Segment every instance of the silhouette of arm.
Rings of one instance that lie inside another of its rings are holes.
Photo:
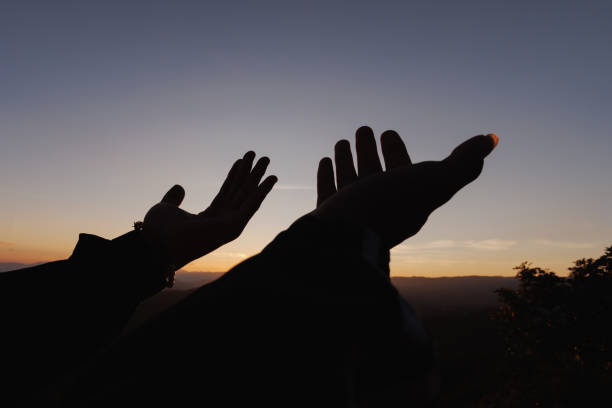
[[[446,159],[436,162],[432,161],[413,164],[402,140],[395,131],[389,130],[381,134],[381,146],[386,168],[384,172],[378,156],[373,130],[365,126],[356,131],[356,146],[358,171],[355,171],[349,141],[340,140],[335,147],[336,181],[334,181],[334,170],[331,159],[325,157],[320,161],[317,176],[317,209],[310,214],[320,219],[335,222],[341,220],[374,231],[381,241],[382,247],[387,251],[417,233],[433,211],[448,201],[456,193],[479,176],[482,170],[484,158],[497,146],[498,137],[493,134],[476,136],[457,146]],[[401,403],[419,406],[418,396],[425,405],[435,392],[437,382],[433,368],[417,364],[421,371],[421,376],[408,377],[400,375],[386,377],[386,383],[377,382],[376,377],[381,371],[370,367],[365,370],[373,380],[365,383],[359,398],[366,406],[383,406]],[[410,349],[420,350],[413,342],[420,337],[419,324],[408,305],[400,299],[403,321],[404,333],[391,349],[401,356],[403,350]],[[397,358],[396,363],[405,367],[399,371],[418,373],[419,369],[413,371],[415,359],[404,354],[404,358]],[[377,351],[369,350],[371,356],[380,355]],[[382,371],[394,373],[392,369]]]
[[[259,207],[277,179],[272,176],[260,183],[269,161],[265,156],[252,166],[255,154],[250,151],[234,164],[218,195],[207,209],[198,214],[191,214],[178,208],[184,196],[184,189],[177,185],[170,189],[159,203],[152,207],[145,217],[142,227],[109,241],[91,234],[81,234],[73,254],[69,259],[0,274],[0,321],[2,325],[1,348],[5,350],[2,363],[4,397],[25,395],[38,387],[51,383],[62,374],[74,369],[118,334],[140,302],[171,284],[174,271],[190,261],[206,254],[237,237]]]
[[[258,401],[274,406],[319,406],[345,406],[346,398],[351,394],[372,392],[393,380],[420,378],[431,366],[433,357],[429,338],[390,282],[387,273],[388,253],[373,232],[342,220],[333,221],[306,215],[283,232],[259,254],[243,262],[212,283],[204,286],[121,342],[92,367],[89,377],[75,388],[77,400],[95,400],[94,405],[104,406],[118,400],[137,405],[158,404],[186,405],[195,401],[223,401],[222,406],[244,406]],[[180,392],[155,393],[149,390],[180,390]],[[110,390],[100,394],[99,389]]]
[[[410,308],[391,284],[388,265],[390,248],[418,231],[432,211],[450,199],[458,190],[478,176],[485,157],[498,141],[492,136],[477,136],[459,146],[443,161],[412,164],[399,137],[388,133],[383,138],[383,149],[387,170],[382,172],[371,130],[363,128],[358,131],[357,147],[359,174],[352,167],[351,150],[336,147],[337,186],[334,182],[332,160],[322,160],[318,178],[319,206],[276,237],[261,253],[239,264],[215,282],[204,286],[145,326],[99,361],[88,378],[80,384],[76,399],[93,399],[103,405],[119,399],[133,403],[171,403],[177,406],[196,400],[215,401],[221,399],[226,406],[254,405],[262,401],[269,406],[387,406],[400,402],[416,406],[428,403],[435,394],[435,381],[430,381],[434,367],[431,342]],[[181,393],[151,394],[148,389],[178,389]],[[172,358],[149,358],[167,349]],[[95,393],[100,384],[111,392]]]

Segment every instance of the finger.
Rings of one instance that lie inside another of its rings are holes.
[[[452,152],[444,161],[449,167],[449,176],[454,183],[456,188],[461,188],[476,179],[480,174],[482,170],[484,158],[497,146],[499,139],[495,134],[474,136],[458,146]]]
[[[382,172],[382,168],[377,151],[375,138],[372,129],[366,126],[361,126],[356,132],[356,148],[358,169],[358,173],[360,177],[375,173]]]
[[[397,167],[409,165],[412,163],[404,143],[398,133],[392,130],[387,130],[381,134],[381,148],[383,155],[386,171]]]
[[[485,135],[480,135],[472,137],[455,148],[451,154],[447,159],[456,160],[468,160],[477,158],[479,159],[483,159],[497,146],[499,139],[496,134],[489,134]]]
[[[239,169],[242,163],[243,159],[238,159],[233,165],[228,173],[224,182],[219,192],[215,197],[212,202],[210,206],[212,208],[221,206],[226,203],[229,193],[236,178]]]
[[[244,185],[243,188],[238,191],[233,199],[232,204],[233,208],[240,207],[245,198],[251,195],[257,188],[260,182],[263,177],[270,162],[270,159],[267,157],[261,157],[257,162]]]
[[[248,180],[248,187],[252,187],[254,189],[258,186],[265,173],[268,166],[270,162],[269,158],[264,156],[258,160],[251,173]]]
[[[257,188],[255,192],[248,197],[241,207],[241,211],[244,223],[248,222],[256,212],[275,184],[278,180],[277,176],[271,175],[266,178]]]
[[[336,193],[336,188],[334,180],[334,174],[332,160],[327,157],[320,160],[318,169],[317,174],[317,207],[324,201],[335,193]]]
[[[179,207],[183,200],[185,195],[185,191],[182,186],[177,184],[172,187],[164,196],[160,202],[173,205]]]
[[[343,139],[337,142],[334,148],[335,152],[336,174],[337,184],[338,190],[339,190],[356,180],[357,176],[354,165],[349,141]]]
[[[255,152],[249,151],[242,157],[242,162],[237,170],[235,179],[233,181],[229,189],[229,200],[242,188],[248,177],[251,171],[252,164],[255,157]]]

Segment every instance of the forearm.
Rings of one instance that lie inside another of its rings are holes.
[[[255,393],[274,400],[303,395],[303,405],[316,404],[330,391],[341,401],[348,391],[374,394],[392,382],[413,381],[425,375],[424,371],[430,363],[428,338],[422,338],[418,322],[406,318],[399,295],[390,282],[385,270],[388,260],[385,256],[367,256],[376,252],[361,228],[306,217],[282,233],[259,254],[245,261],[216,281],[203,287],[132,335],[109,354],[94,369],[94,375],[78,388],[83,392],[109,382],[108,387],[123,393],[142,396],[149,389],[181,387],[188,401],[190,389],[200,391],[204,383],[207,398],[222,397],[237,406]],[[347,390],[348,377],[357,389]],[[240,393],[231,390],[237,387],[241,389]]]
[[[406,394],[389,392],[394,389],[411,390],[409,399],[416,406],[430,402],[435,395],[436,379],[431,377],[435,368],[431,340],[411,308],[392,285],[389,278],[389,252],[383,248],[377,234],[349,222],[307,216],[293,224],[290,229],[282,233],[257,256],[231,270],[225,277],[235,287],[244,281],[250,293],[258,293],[258,298],[271,305],[262,312],[273,322],[270,327],[283,327],[282,331],[291,349],[300,350],[301,356],[294,355],[296,365],[302,364],[307,382],[315,376],[324,377],[330,373],[347,370],[353,378],[353,396],[362,401],[368,401],[374,406],[385,406],[389,397],[395,401],[406,398]],[[341,367],[334,365],[342,355],[348,365]]]

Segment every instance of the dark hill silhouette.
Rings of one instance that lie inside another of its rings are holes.
[[[477,406],[480,400],[503,383],[504,341],[494,322],[490,317],[497,306],[497,297],[494,291],[500,288],[516,289],[518,281],[510,277],[467,276],[463,277],[428,278],[424,277],[395,277],[391,279],[403,297],[409,302],[423,321],[424,325],[433,337],[439,357],[442,381],[442,392],[439,406]],[[124,333],[128,333],[170,306],[176,303],[199,287],[220,277],[223,273],[178,271],[174,288],[167,289],[145,301],[138,307],[127,326]],[[13,263],[0,263],[0,267],[9,271],[26,265]]]
[[[0,273],[24,268],[29,267],[35,266],[43,263],[45,262],[39,262],[28,264],[12,262],[0,262]]]
[[[422,318],[449,313],[466,312],[486,308],[492,308],[497,306],[497,296],[494,291],[500,288],[516,289],[517,281],[512,277],[490,276],[463,276],[461,277],[442,277],[438,278],[418,277],[393,277],[392,281],[400,293],[413,307]]]
[[[464,276],[462,277],[442,277],[438,278],[416,277],[396,277],[392,278],[393,283],[401,294],[412,306],[420,317],[425,318],[449,314],[465,313],[483,309],[496,307],[497,301],[497,296],[494,291],[500,288],[516,289],[518,283],[513,277],[487,276]],[[127,326],[127,330],[131,330],[163,310],[179,301],[193,290],[220,277],[223,273],[207,272],[189,272],[179,271],[176,275],[176,281],[173,288],[165,290],[142,303]]]

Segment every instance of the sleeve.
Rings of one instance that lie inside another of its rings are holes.
[[[0,274],[0,321],[3,327],[0,341],[3,357],[1,368],[2,378],[3,400],[10,400],[12,395],[22,395],[50,383],[56,378],[80,364],[113,338],[123,327],[140,301],[156,293],[167,285],[169,277],[164,268],[165,263],[151,248],[139,231],[135,230],[110,241],[90,234],[81,234],[73,253],[69,259]]]

